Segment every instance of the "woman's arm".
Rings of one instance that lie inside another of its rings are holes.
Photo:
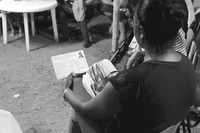
[[[112,116],[121,110],[120,107],[118,93],[115,88],[114,88],[110,82],[108,82],[105,86],[103,90],[96,96],[91,99],[92,100],[86,101],[88,102],[83,101],[82,97],[78,95],[74,92],[70,90],[65,93],[65,98],[68,102],[74,109],[76,111],[77,111],[90,118],[101,119],[106,118],[110,116]]]

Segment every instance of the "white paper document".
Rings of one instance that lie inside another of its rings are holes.
[[[134,35],[134,37],[132,39],[131,43],[129,44],[129,48],[135,49],[136,48],[138,44],[136,39]]]
[[[77,51],[60,55],[52,56],[51,58],[53,66],[56,76],[57,79],[62,79],[68,76],[71,72],[78,73],[82,73],[86,72],[89,68],[87,61],[84,54],[83,50],[79,50],[81,51]]]

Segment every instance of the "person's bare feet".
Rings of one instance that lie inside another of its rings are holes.
[[[24,36],[24,32],[23,31],[19,31],[19,37],[20,37]]]
[[[109,28],[109,32],[108,30],[109,34],[113,35],[112,34],[112,24]]]
[[[15,31],[13,30],[11,30],[11,34],[10,35],[11,37],[15,36]]]
[[[118,39],[118,44],[121,44],[123,41],[124,43],[125,37],[126,36],[120,36],[119,41]]]

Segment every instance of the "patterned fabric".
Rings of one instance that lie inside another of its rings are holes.
[[[181,29],[180,29],[176,37],[175,47],[174,45],[174,47],[175,51],[179,52],[186,56],[187,56],[186,46],[185,42],[186,38],[185,37],[185,32]]]
[[[178,62],[147,61],[137,66],[132,68],[125,71],[119,72],[116,76],[109,78],[110,82],[118,92],[119,96],[119,100],[122,111],[117,114],[117,118],[119,119],[121,126],[121,131],[126,133],[127,132],[140,131],[136,133],[157,133],[176,123],[180,122],[188,113],[189,108],[194,104],[195,97],[196,83],[195,75],[193,67],[189,59],[182,54],[182,59]]]

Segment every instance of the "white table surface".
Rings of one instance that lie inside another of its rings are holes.
[[[25,38],[26,44],[26,48],[29,53],[30,49],[29,32],[28,23],[28,13],[32,14],[31,15],[32,34],[33,36],[35,35],[34,20],[33,14],[36,12],[40,12],[50,10],[51,12],[52,21],[54,34],[55,41],[58,42],[58,35],[56,19],[55,9],[57,6],[58,5],[56,0],[45,1],[39,0],[23,1],[25,0],[17,1],[3,0],[5,1],[0,1],[0,9],[2,13],[3,34],[3,43],[6,44],[7,44],[7,17],[6,13],[8,12],[19,13],[23,13],[24,22]]]
[[[37,0],[33,1],[11,1],[3,0],[5,1],[0,1],[0,10],[7,11],[7,12],[24,13],[28,13],[39,12],[49,10],[56,7],[57,6],[57,2],[55,1],[41,1]]]

